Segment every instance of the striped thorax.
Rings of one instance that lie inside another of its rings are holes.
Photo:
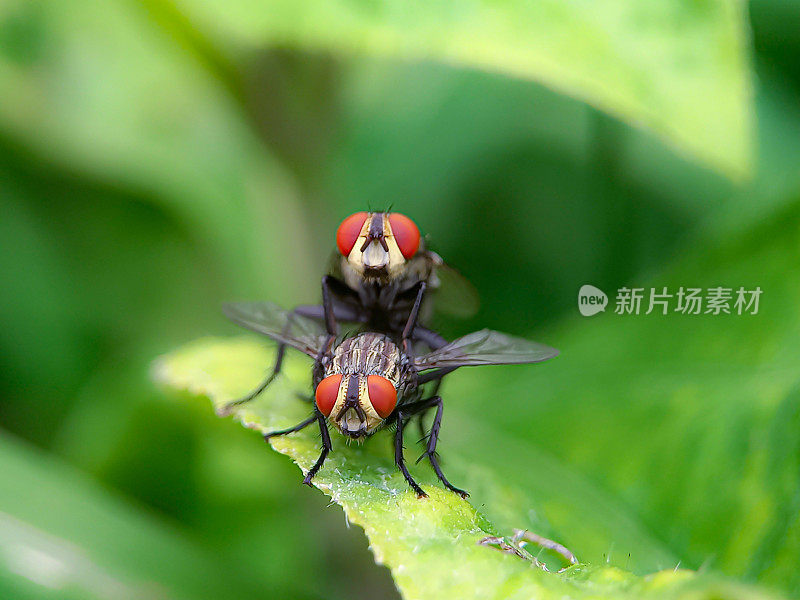
[[[404,378],[401,351],[389,338],[380,334],[366,333],[344,340],[335,350],[332,358],[325,370],[324,377],[317,387],[316,394],[317,407],[346,436],[358,439],[372,434],[393,411],[397,403],[398,391]]]

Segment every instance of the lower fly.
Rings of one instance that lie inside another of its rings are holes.
[[[421,302],[423,286],[396,343],[383,333],[367,332],[338,342],[338,326],[333,310],[325,310],[324,328],[320,323],[269,303],[238,303],[224,305],[225,314],[240,325],[301,351],[315,359],[312,381],[315,392],[314,414],[293,427],[264,434],[266,439],[299,431],[314,423],[318,425],[322,441],[321,454],[302,482],[309,485],[324,463],[332,448],[328,425],[332,426],[348,439],[362,440],[390,424],[395,426],[394,441],[395,463],[408,483],[420,498],[427,495],[411,475],[405,463],[403,448],[404,428],[410,419],[435,410],[431,429],[424,453],[438,478],[446,488],[466,498],[467,492],[452,485],[442,472],[436,453],[443,412],[443,400],[435,391],[426,397],[424,384],[431,382],[438,384],[445,375],[462,366],[536,363],[555,357],[559,351],[546,346],[486,329],[469,334],[418,357],[412,351],[412,341]]]

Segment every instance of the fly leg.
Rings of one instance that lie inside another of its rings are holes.
[[[417,462],[427,455],[431,465],[440,481],[444,484],[446,488],[460,495],[464,498],[468,496],[467,492],[454,486],[447,480],[440,467],[436,453],[436,448],[441,425],[443,409],[443,403],[440,396],[434,396],[427,399],[411,403],[401,407],[397,412],[404,418],[423,412],[436,405],[437,409],[433,422],[430,435],[427,443],[426,450]]]
[[[325,322],[329,312],[333,314],[336,320],[355,323],[365,322],[365,315],[361,314],[358,308],[359,296],[343,282],[334,276],[327,275],[322,278],[323,302],[319,305],[302,305],[295,308],[294,312],[300,315]]]
[[[336,336],[338,332],[338,326],[333,304],[332,288],[336,287],[336,279],[328,275],[322,277],[322,296],[323,316],[327,332],[329,336]]]
[[[407,321],[401,334],[401,341],[404,355],[408,361],[413,361],[413,350],[412,343],[414,339],[418,316],[427,285],[424,281],[420,281],[407,291],[415,294],[415,299],[409,314]],[[416,411],[408,413],[398,407],[396,415],[395,461],[405,478],[420,498],[428,496],[412,478],[405,465],[403,453],[403,430],[404,420],[410,418]],[[420,416],[418,424],[422,440],[425,436],[424,424]],[[416,292],[413,291],[416,286]]]
[[[418,432],[420,437],[419,439],[419,443],[424,443],[428,435],[425,425],[424,420],[424,414],[420,414],[417,421],[418,428]]]
[[[333,305],[333,301],[330,288],[332,281],[336,281],[335,278],[326,275],[322,279],[322,297],[323,319],[325,324],[327,335],[326,341],[322,346],[316,359],[315,370],[315,376],[317,371],[321,374],[324,370],[325,362],[330,359],[333,344],[338,334],[338,325]]]
[[[411,331],[411,339],[414,341],[420,341],[429,347],[431,351],[436,350],[444,346],[449,342],[437,332],[418,325]],[[420,413],[417,423],[420,435],[420,442],[424,441],[428,435],[426,431],[424,422],[425,412]],[[441,383],[441,378],[435,380],[435,383],[431,391],[431,396],[437,396]]]
[[[311,486],[311,481],[321,468],[326,458],[332,447],[330,436],[325,420],[325,417],[317,410],[314,418],[315,418],[319,424],[322,440],[322,450],[320,456],[316,462],[307,473],[303,481],[304,484]]]
[[[292,314],[296,314],[324,320],[329,334],[335,337],[337,329],[336,324],[336,319],[349,320],[358,320],[358,315],[352,311],[348,312],[346,307],[339,308],[340,315],[335,314],[331,293],[342,293],[340,289],[345,286],[335,278],[326,275],[322,280],[323,306],[302,306],[295,308],[288,317],[282,333],[286,336],[292,323]],[[224,404],[217,412],[221,415],[228,415],[236,407],[248,403],[257,397],[271,384],[281,371],[282,364],[286,349],[286,344],[279,343],[275,362],[271,372],[257,388],[242,398]]]
[[[409,333],[411,340],[416,341],[420,341],[427,345],[432,351],[442,347],[448,343],[446,339],[436,332],[416,324]],[[417,420],[421,443],[429,436],[426,430],[424,421],[425,413],[421,412]],[[415,320],[419,309],[419,304],[421,304],[421,296],[424,291],[423,287],[418,293],[412,313]],[[441,378],[437,378],[431,393],[432,397],[438,395],[439,388],[441,384]],[[409,328],[408,323],[404,332],[404,336]]]
[[[451,366],[449,367],[443,367],[431,370],[424,373],[419,374],[417,380],[417,384],[421,385],[430,381],[439,380],[446,375],[451,372],[452,372],[458,368],[457,366]]]
[[[259,386],[247,395],[239,399],[226,403],[218,410],[218,414],[222,416],[229,415],[234,408],[247,403],[251,401],[261,394],[273,381],[277,377],[281,370],[283,360],[287,344],[279,343],[275,362],[271,372]],[[284,333],[287,331],[291,322],[291,318],[289,318],[284,328]]]
[[[403,349],[404,353],[409,357],[413,357],[413,351],[411,342],[414,338],[415,330],[417,324],[418,316],[427,285],[423,280],[415,284],[418,288],[415,300],[404,328],[401,336]]]
[[[441,348],[449,342],[442,336],[434,331],[418,325],[414,329],[411,337],[415,341],[420,341],[426,344],[432,351]]]
[[[316,414],[303,421],[297,425],[287,429],[271,431],[263,435],[265,441],[267,441],[271,438],[281,436],[299,431],[303,429],[315,421],[317,418]]]
[[[458,368],[459,367],[445,367],[433,370],[418,375],[417,382],[420,385],[433,381],[435,382],[432,391],[433,397],[438,396],[438,391],[440,387],[442,378],[447,374]],[[421,441],[428,437],[424,429],[424,412],[422,412],[419,417],[419,428],[421,435]],[[415,406],[412,404],[407,406],[407,410],[411,406]],[[430,407],[427,404],[425,408]]]
[[[420,443],[424,443],[428,437],[428,433],[425,427],[425,420],[426,412],[422,411],[419,415],[417,422],[419,430],[420,438]],[[437,396],[441,383],[442,379],[437,379],[434,384],[431,391],[431,396]]]
[[[337,304],[332,307],[337,321],[342,321],[352,323],[358,323],[364,321],[364,317],[351,307]],[[293,309],[295,313],[302,316],[321,321],[324,321],[325,317],[324,307],[321,305],[301,305]]]
[[[426,450],[420,458],[427,455],[430,463],[440,481],[450,490],[458,494],[463,498],[470,496],[467,492],[454,486],[447,480],[440,467],[436,453],[436,448],[440,431],[443,408],[443,403],[440,396],[435,396],[428,401],[438,406],[435,414]]]
[[[325,275],[322,279],[322,297],[326,330],[328,335],[325,343],[321,348],[315,364],[315,379],[324,372],[324,363],[330,356],[331,348],[338,332],[338,328],[333,309],[331,293],[329,287],[331,277]],[[318,459],[305,476],[303,483],[310,486],[313,478],[321,468],[332,447],[330,436],[327,426],[325,417],[315,406],[315,417],[319,425],[322,441],[322,450]]]
[[[396,464],[409,484],[416,493],[419,498],[427,497],[427,495],[411,476],[406,466],[403,451],[403,421],[404,417],[401,411],[397,411],[396,416],[395,449],[395,460]]]

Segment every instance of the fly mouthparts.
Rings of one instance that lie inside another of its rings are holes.
[[[365,283],[372,285],[376,283],[383,284],[391,279],[390,273],[388,265],[379,267],[369,267],[364,265],[361,275]]]
[[[343,429],[341,431],[347,438],[352,439],[359,441],[363,441],[367,436],[367,431],[365,427],[356,430],[356,431]]]
[[[339,421],[340,429],[346,436],[353,438],[365,437],[367,433],[366,430],[366,424],[358,414],[354,407],[352,407],[347,409],[345,413]]]
[[[365,275],[377,276],[389,273],[388,272],[388,268],[386,265],[380,266],[370,266],[364,265],[364,271]]]

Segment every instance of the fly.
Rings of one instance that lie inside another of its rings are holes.
[[[349,439],[362,440],[389,424],[395,425],[395,463],[408,483],[420,498],[427,495],[408,472],[403,455],[403,429],[410,418],[436,408],[435,414],[424,454],[428,459],[438,478],[446,488],[464,497],[469,494],[450,483],[442,472],[435,452],[442,420],[443,404],[441,396],[425,394],[424,383],[440,381],[443,376],[461,366],[535,363],[554,357],[559,351],[547,346],[486,329],[466,335],[420,356],[414,356],[412,349],[412,335],[418,316],[419,303],[415,303],[397,344],[387,335],[375,332],[362,333],[336,343],[339,329],[333,311],[326,311],[324,330],[319,322],[269,303],[236,303],[224,305],[224,314],[243,327],[268,336],[281,344],[290,346],[315,359],[312,380],[315,396],[314,414],[294,427],[265,434],[265,439],[298,431],[316,422],[321,432],[322,452],[302,482],[310,485],[332,448],[328,423]]]
[[[420,284],[426,286],[426,293],[435,297],[438,310],[465,317],[474,314],[478,306],[477,293],[470,283],[445,264],[439,255],[426,248],[425,240],[413,220],[399,213],[381,212],[360,212],[347,217],[339,226],[336,237],[338,251],[333,254],[329,271],[329,283],[332,287],[335,312],[340,320],[363,323],[369,330],[400,333],[414,304]],[[421,330],[416,335],[420,338],[426,338],[426,332]],[[423,313],[420,320],[425,324],[428,315]]]

